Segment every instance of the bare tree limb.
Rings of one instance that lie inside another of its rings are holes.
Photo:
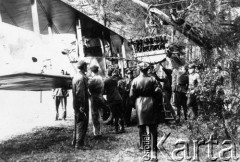
[[[145,3],[140,0],[132,0],[133,2],[138,4],[149,11],[150,12],[158,15],[160,19],[166,22],[170,25],[172,26],[178,31],[194,42],[197,45],[204,48],[208,49],[212,49],[214,47],[212,47],[210,39],[206,36],[201,34],[201,30],[200,32],[194,29],[194,27],[190,24],[186,22],[182,25],[179,25],[177,24],[167,15],[165,13],[154,7],[152,7],[146,3]]]

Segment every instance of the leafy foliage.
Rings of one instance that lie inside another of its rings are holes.
[[[197,120],[189,120],[188,127],[191,132],[190,138],[200,139],[208,139],[210,135],[216,138],[225,139],[227,138],[232,140],[235,142],[239,142],[239,133],[240,117],[239,119],[240,111],[240,92],[235,92],[229,91],[230,84],[228,84],[230,79],[229,75],[224,77],[225,79],[225,84],[221,86],[219,75],[213,72],[209,69],[202,74],[202,81],[203,81],[202,85],[198,87],[197,92],[197,97],[199,108],[199,116]]]

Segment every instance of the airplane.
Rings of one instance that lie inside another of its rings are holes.
[[[76,72],[75,62],[80,59],[84,58],[90,65],[95,64],[99,65],[101,73],[104,76],[107,65],[106,57],[117,51],[121,56],[126,55],[125,51],[130,51],[127,47],[127,41],[124,37],[90,17],[85,13],[83,13],[64,2],[60,0],[0,0],[0,68],[0,90],[41,91],[45,91],[57,88],[71,88],[71,79]],[[67,71],[70,75],[61,75],[61,70]]]

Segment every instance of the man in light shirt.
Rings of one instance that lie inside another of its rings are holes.
[[[198,105],[197,101],[196,90],[197,86],[201,84],[200,76],[199,74],[195,72],[195,66],[196,68],[195,64],[190,64],[189,67],[189,90],[188,95],[187,106],[189,110],[189,112],[190,118],[195,119],[197,118],[198,114]]]
[[[101,135],[101,129],[100,118],[102,113],[102,109],[107,108],[105,109],[109,109],[107,106],[103,97],[104,83],[102,77],[98,74],[99,68],[98,66],[94,65],[90,67],[90,69],[92,73],[92,78],[89,80],[88,85],[90,94],[91,108],[92,116],[93,128],[93,132],[95,137],[100,137]]]

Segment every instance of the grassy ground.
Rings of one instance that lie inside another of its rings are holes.
[[[0,150],[1,158],[7,161],[30,161],[28,162],[35,161],[111,161],[115,162],[124,161],[134,161],[138,162],[142,160],[143,153],[139,152],[137,148],[138,140],[138,130],[136,126],[126,128],[127,133],[115,135],[113,127],[109,126],[103,126],[103,137],[100,139],[94,139],[92,133],[92,127],[90,124],[88,133],[86,139],[86,145],[90,149],[84,150],[75,150],[71,145],[73,126],[72,127],[73,120],[69,120],[62,124],[57,126],[38,128],[34,129],[32,132],[25,134],[16,136],[8,140],[4,141],[0,144]],[[182,139],[186,138],[185,131],[183,127],[177,127],[173,126],[169,127],[164,124],[159,126],[159,132],[171,132],[171,134],[169,138],[163,146],[168,150],[170,154],[173,149],[173,145],[177,139]],[[170,157],[162,150],[164,153],[164,157],[160,152],[158,157],[159,161],[169,161]],[[160,133],[159,140],[162,134]]]
[[[86,139],[87,150],[76,150],[71,146],[73,127],[73,113],[71,103],[69,103],[67,121],[54,121],[55,115],[53,100],[51,98],[51,93],[43,93],[43,102],[39,103],[39,93],[20,92],[16,92],[14,97],[11,92],[8,94],[5,92],[0,94],[0,98],[5,99],[1,101],[0,126],[0,161],[19,161],[24,162],[41,161],[45,162],[66,161],[81,161],[85,162],[92,161],[131,162],[135,161],[137,162],[142,161],[143,153],[138,151],[137,146],[139,138],[138,135],[138,128],[134,126],[126,128],[127,133],[121,134],[115,134],[113,127],[106,125],[103,126],[103,137],[100,139],[93,139],[92,126],[90,123]],[[163,148],[158,152],[158,160],[161,162],[165,162],[173,161],[171,155],[171,154],[176,147],[174,145],[177,140],[190,138],[190,132],[185,123],[180,126],[161,124],[158,128],[159,133],[158,140],[159,142],[164,132],[165,133],[172,133],[163,145],[168,153],[168,155]],[[207,156],[208,151],[206,145],[201,147],[199,152],[200,162],[204,162],[208,161]],[[220,145],[214,147],[216,156],[219,157],[218,153],[221,148],[224,148]],[[189,148],[191,157],[193,150],[192,143],[190,142]],[[182,152],[177,156],[182,156],[184,152]],[[200,132],[205,134],[210,132]],[[181,145],[176,148],[183,147]],[[239,153],[239,149],[237,149],[237,153]]]

